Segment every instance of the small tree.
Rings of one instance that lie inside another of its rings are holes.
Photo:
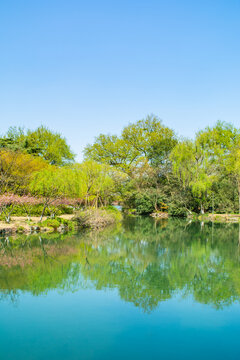
[[[109,166],[103,164],[99,164],[94,161],[89,160],[84,162],[81,164],[76,164],[73,170],[73,186],[74,192],[73,196],[78,197],[85,199],[85,204],[86,206],[90,204],[98,206],[99,201],[105,204],[114,196],[115,187],[114,186],[113,174],[114,170]]]
[[[31,193],[35,195],[43,198],[43,208],[42,213],[40,219],[40,223],[42,220],[45,212],[47,208],[57,200],[65,196],[67,192],[67,187],[65,182],[64,174],[61,168],[60,169],[53,167],[52,168],[35,173],[33,177],[30,186]]]

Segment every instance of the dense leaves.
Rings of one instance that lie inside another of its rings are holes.
[[[116,166],[130,174],[144,158],[155,166],[160,164],[163,165],[167,160],[170,152],[177,142],[176,136],[172,130],[164,126],[160,120],[154,116],[149,116],[145,119],[141,120],[134,124],[129,125],[123,129],[121,136],[100,135],[93,145],[88,145],[85,150],[85,156],[100,162]]]
[[[230,124],[219,122],[212,128],[207,128],[197,133],[194,140],[177,140],[176,136],[172,130],[164,126],[161,121],[154,116],[150,116],[143,120],[139,121],[124,128],[120,137],[107,135],[100,135],[93,145],[86,146],[85,157],[93,159],[100,163],[105,163],[121,169],[128,174],[129,180],[122,191],[122,200],[125,207],[134,207],[140,215],[154,211],[161,211],[161,203],[166,203],[169,214],[180,216],[192,212],[216,211],[221,212],[233,212],[240,211],[240,130],[235,128]]]
[[[240,211],[240,130],[227,123],[219,122],[212,128],[208,127],[198,132],[194,140],[178,139],[173,130],[167,127],[156,117],[152,115],[124,127],[120,135],[99,135],[93,144],[89,145],[85,148],[85,160],[80,164],[74,162],[74,155],[62,136],[44,127],[40,127],[34,131],[30,130],[25,131],[20,128],[11,128],[0,140],[0,195],[7,193],[45,198],[46,210],[54,200],[62,198],[79,199],[82,206],[105,206],[115,202],[122,204],[125,209],[141,214],[148,214],[152,212],[167,211],[172,215],[183,216],[193,212],[215,211],[220,213]]]
[[[22,128],[10,128],[6,135],[1,139],[0,143],[0,147],[8,148],[12,150],[18,150],[30,154],[40,156],[51,164],[56,165],[63,165],[69,162],[74,160],[74,155],[71,150],[65,139],[58,133],[50,131],[48,128],[42,126],[33,131],[29,129],[26,133]]]

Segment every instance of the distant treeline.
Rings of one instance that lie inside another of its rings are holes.
[[[186,213],[212,211],[222,213],[231,213],[238,212],[240,208],[240,130],[232,125],[224,122],[219,122],[212,128],[208,127],[197,133],[194,140],[180,139],[173,130],[163,125],[162,121],[153,115],[147,118],[126,126],[120,136],[100,134],[93,144],[87,146],[84,151],[84,161],[80,163],[75,163],[75,157],[66,140],[61,134],[53,132],[43,126],[33,131],[29,130],[25,131],[21,128],[10,128],[7,133],[0,138],[0,202],[1,212],[10,210],[15,204],[5,200],[10,197],[17,199],[13,195],[34,197],[44,199],[43,203],[48,207],[55,200],[78,199],[83,206],[97,206],[106,205],[116,202],[121,203],[125,209],[132,209],[139,214],[146,214],[156,211],[167,211],[172,215],[185,217]]]

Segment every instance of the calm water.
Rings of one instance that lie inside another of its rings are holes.
[[[30,237],[23,236],[16,240],[0,239],[0,359],[190,359],[240,359],[239,337],[240,331],[240,262],[239,229],[238,224],[218,225],[193,223],[189,224],[183,220],[172,220],[156,223],[151,219],[145,218],[127,219],[123,225],[100,233],[61,236],[56,234]]]

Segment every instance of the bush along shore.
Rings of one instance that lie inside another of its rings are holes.
[[[41,216],[34,216],[29,219],[27,216],[12,216],[9,223],[0,220],[0,236],[26,233],[47,232],[58,232],[62,233],[66,232],[79,231],[83,229],[100,229],[119,222],[122,220],[122,216],[121,212],[113,207],[107,207],[105,208],[90,208],[83,210],[79,210],[75,211],[71,214],[64,214],[54,217],[45,216],[41,220]]]

